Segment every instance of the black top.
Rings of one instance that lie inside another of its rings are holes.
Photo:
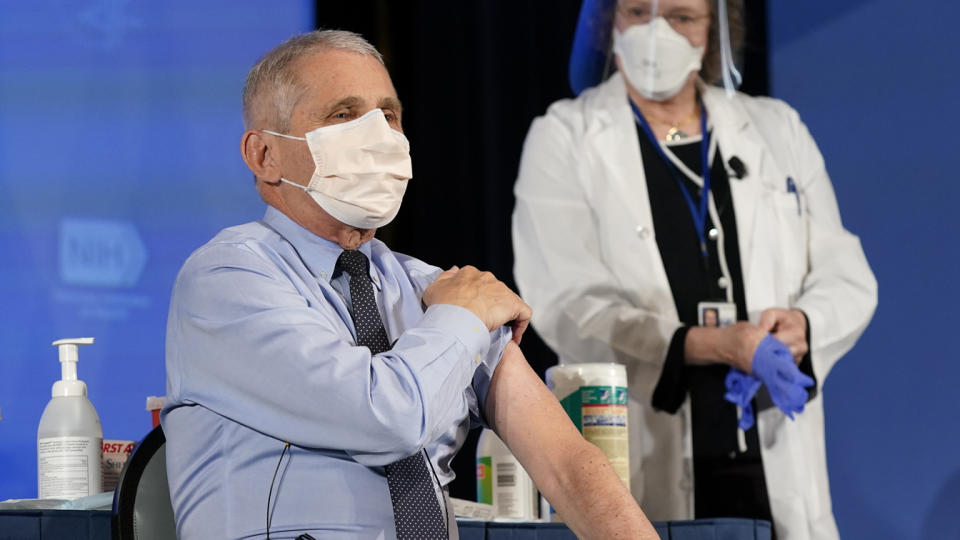
[[[718,247],[719,236],[707,239],[708,257],[703,257],[699,245],[700,241],[688,206],[677,183],[681,179],[698,207],[702,193],[698,185],[680,172],[676,177],[642,130],[638,130],[654,229],[659,250],[680,320],[684,325],[673,335],[659,380],[652,397],[652,406],[675,414],[689,392],[691,403],[691,421],[694,479],[694,505],[696,518],[722,517],[771,518],[756,425],[746,432],[746,452],[740,452],[737,437],[736,406],[723,399],[725,388],[724,379],[730,367],[720,364],[692,366],[685,364],[684,343],[688,329],[698,324],[697,304],[701,301],[726,301],[726,290],[718,284],[722,275]],[[719,147],[711,165],[711,191],[722,227],[725,257],[729,274],[738,320],[747,320],[747,313],[740,261],[738,237],[728,178]],[[701,174],[700,142],[696,142],[670,146],[670,151],[697,175]],[[709,232],[715,225],[708,212],[705,228]]]
[[[722,276],[717,240],[707,239],[708,259],[702,256],[694,223],[674,175],[642,130],[638,131],[656,239],[680,320],[684,325],[673,337],[660,380],[653,394],[653,407],[673,413],[681,406],[688,392],[691,398],[693,445],[694,456],[725,457],[738,455],[736,406],[722,398],[725,392],[724,379],[729,370],[728,365],[687,366],[684,360],[684,342],[687,329],[698,324],[697,304],[702,301],[726,301],[726,290],[718,284]],[[718,147],[711,166],[711,194],[718,212],[723,233],[725,257],[738,320],[747,320],[747,307],[745,301],[735,214],[731,198],[729,181],[721,152]],[[700,141],[669,146],[673,154],[697,175],[701,174]],[[747,454],[755,458],[760,457],[755,426],[747,432]],[[701,189],[696,183],[680,173],[680,177],[698,206]],[[708,212],[706,226],[707,232],[715,226]]]
[[[685,363],[684,343],[688,329],[698,324],[697,304],[702,301],[727,301],[726,289],[720,286],[721,270],[718,247],[719,236],[707,239],[708,257],[703,257],[693,219],[677,182],[679,176],[699,208],[700,187],[681,172],[676,177],[641,127],[637,126],[656,240],[682,327],[672,337],[661,375],[652,397],[652,407],[673,414],[679,409],[688,393],[691,399],[691,424],[694,473],[695,517],[747,517],[771,520],[756,424],[746,432],[746,452],[741,452],[738,445],[736,407],[724,399],[725,388],[724,379],[730,368],[726,365],[689,366]],[[748,320],[740,257],[736,220],[728,177],[721,152],[718,147],[710,168],[711,190],[723,234],[725,260],[728,271],[738,320]],[[695,174],[701,175],[700,141],[671,145],[668,149]],[[809,352],[800,365],[800,370],[813,378]],[[705,229],[709,231],[716,226],[708,212]],[[809,346],[810,335],[808,323],[807,341]],[[754,399],[754,410],[759,411]]]

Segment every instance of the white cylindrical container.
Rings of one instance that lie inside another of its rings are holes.
[[[100,493],[102,489],[101,477],[102,429],[99,418],[92,404],[87,397],[86,383],[77,379],[77,345],[93,344],[93,338],[56,340],[53,345],[59,347],[62,378],[53,385],[52,398],[44,410],[38,429],[37,442],[38,477],[38,499],[72,499]]]
[[[529,521],[536,520],[538,515],[538,502],[537,491],[530,477],[500,438],[492,430],[484,429],[479,438],[476,452],[477,502],[493,505],[497,519]]]
[[[586,363],[554,366],[546,371],[546,384],[558,399],[573,422],[587,440],[600,448],[606,455],[617,474],[626,486],[630,489],[629,464],[628,416],[628,396],[626,370],[624,365],[611,363]]]

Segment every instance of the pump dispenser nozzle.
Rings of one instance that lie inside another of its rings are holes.
[[[61,364],[61,380],[55,382],[52,389],[52,396],[87,396],[87,389],[85,383],[77,378],[78,345],[89,345],[94,343],[94,338],[68,338],[55,341],[52,345],[59,348],[59,360]]]

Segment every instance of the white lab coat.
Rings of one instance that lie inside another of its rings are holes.
[[[615,74],[606,82],[583,93],[578,99],[557,101],[532,124],[525,144],[517,183],[513,228],[516,282],[524,299],[534,308],[533,326],[564,362],[617,362],[627,365],[630,397],[631,489],[650,519],[692,519],[693,507],[689,398],[675,415],[653,410],[650,404],[672,335],[681,326],[656,242],[636,127],[621,74]],[[821,387],[834,363],[852,347],[872,317],[877,302],[877,286],[858,239],[843,228],[835,197],[821,154],[795,110],[779,100],[738,95],[729,100],[719,88],[706,87],[702,98],[724,160],[737,156],[746,167],[746,178],[729,180],[735,210],[746,302],[752,322],[768,307],[803,309],[810,321],[813,370]],[[791,421],[774,407],[759,412],[757,421],[764,469],[777,535],[780,540],[834,539],[839,537],[832,513],[826,465],[822,391]],[[795,181],[800,197],[786,191],[787,176]]]

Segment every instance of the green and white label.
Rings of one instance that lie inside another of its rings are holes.
[[[584,438],[603,450],[618,475],[629,489],[628,406],[627,408],[628,394],[626,388],[617,386],[582,386],[561,400],[562,406]]]

